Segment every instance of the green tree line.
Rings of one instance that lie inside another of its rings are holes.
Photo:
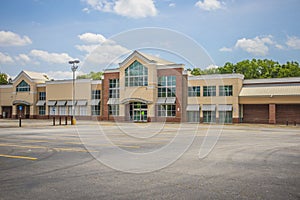
[[[101,80],[102,78],[103,72],[95,72],[91,71],[89,74],[79,75],[75,78],[80,79],[88,79],[97,80]]]
[[[294,61],[288,62],[281,64],[275,61],[266,59],[263,60],[259,59],[254,59],[250,60],[245,60],[238,62],[234,64],[229,62],[225,63],[225,65],[221,67],[201,70],[200,68],[195,68],[190,70],[192,75],[196,75],[217,74],[222,74],[239,73],[244,75],[246,80],[247,79],[272,78],[296,77],[300,77],[300,68],[299,63]]]

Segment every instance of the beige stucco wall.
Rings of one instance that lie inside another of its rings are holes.
[[[73,92],[72,82],[67,82],[65,83],[50,83],[46,84],[46,90],[47,100],[72,100],[72,96]],[[91,97],[91,84],[88,82],[80,82],[76,81],[75,84],[75,99],[78,100],[89,100]]]
[[[3,106],[10,106],[12,105],[13,97],[13,88],[11,87],[9,88],[0,88],[0,105]]]

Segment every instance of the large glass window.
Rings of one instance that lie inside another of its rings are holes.
[[[232,123],[232,111],[219,111],[219,123]]]
[[[216,96],[216,86],[203,86],[203,96]]]
[[[99,90],[92,90],[91,93],[91,99],[100,99],[100,97],[101,91]]]
[[[21,92],[30,91],[30,85],[26,82],[23,80],[17,85],[16,90],[16,92]]]
[[[158,77],[158,97],[176,97],[176,76],[160,76],[162,77]]]
[[[66,115],[67,109],[67,107],[65,106],[60,106],[58,107],[59,109],[59,115]]]
[[[39,100],[46,100],[46,92],[39,92]]]
[[[172,104],[168,105],[158,105],[158,116],[163,117],[175,117],[176,115],[176,105]]]
[[[192,87],[188,87],[188,96],[191,97],[200,96],[200,86],[190,86]]]
[[[110,79],[109,82],[109,98],[119,98],[119,79]]]
[[[233,91],[232,87],[233,89],[232,85],[227,85],[223,86],[219,86],[219,96],[232,96],[233,94],[232,89]]]
[[[87,106],[78,106],[79,108],[79,115],[82,116],[86,116],[87,114]]]
[[[118,116],[119,114],[119,105],[109,105],[109,114],[111,115]]]
[[[200,122],[200,111],[188,111],[187,114],[188,122]]]
[[[138,61],[134,61],[129,67],[125,69],[125,85],[126,87],[139,86],[147,86],[148,84],[148,69],[139,62]]]
[[[216,112],[214,111],[203,111],[203,122],[206,123],[216,122]]]
[[[46,111],[46,107],[44,106],[40,106],[38,107],[39,109],[39,115],[45,115]]]
[[[92,105],[91,108],[92,115],[100,115],[100,105]]]

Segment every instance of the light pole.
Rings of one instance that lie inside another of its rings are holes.
[[[69,61],[69,64],[73,65],[71,67],[71,69],[73,73],[73,82],[72,82],[73,84],[72,89],[73,87],[72,103],[72,115],[73,117],[71,122],[73,126],[74,125],[76,124],[75,113],[75,73],[78,68],[78,65],[75,64],[77,64],[81,61],[78,60],[72,60],[74,61]]]

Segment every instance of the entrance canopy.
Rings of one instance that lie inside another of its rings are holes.
[[[13,103],[13,105],[28,105],[28,106],[32,104],[26,101],[20,100],[14,100]]]
[[[153,102],[149,101],[139,98],[127,98],[125,99],[124,99],[119,103],[123,104],[127,104],[133,102],[138,102],[146,104],[150,104]]]

